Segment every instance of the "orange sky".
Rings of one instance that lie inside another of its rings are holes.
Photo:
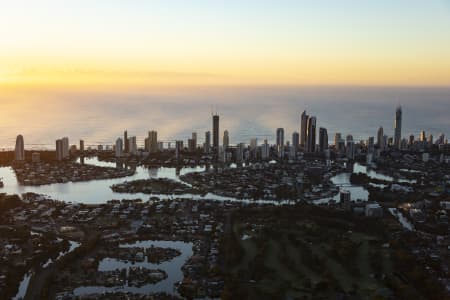
[[[20,0],[5,3],[0,11],[0,86],[19,89],[28,86],[58,87],[79,86],[136,87],[142,86],[209,85],[391,85],[450,86],[450,4],[446,1],[397,0],[372,2],[355,0],[331,1],[244,1],[226,1],[226,4],[214,1],[131,1],[66,1],[44,0],[37,3]]]

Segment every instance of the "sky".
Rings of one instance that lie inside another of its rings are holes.
[[[30,86],[43,86],[53,88],[72,86],[103,86],[113,89],[141,86],[204,85],[352,85],[450,86],[450,0],[328,0],[305,1],[301,0],[238,0],[126,0],[79,0],[75,1],[57,0],[0,0],[0,89],[23,89]]]

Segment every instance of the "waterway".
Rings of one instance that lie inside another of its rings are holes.
[[[20,300],[24,298],[26,294],[31,278],[32,274],[31,272],[25,274],[23,280],[20,282],[18,291],[15,297],[12,298],[12,300]]]
[[[111,190],[110,186],[127,181],[152,178],[168,178],[174,180],[179,181],[179,176],[191,172],[200,172],[205,170],[205,167],[188,167],[177,170],[176,168],[147,168],[138,166],[134,175],[123,178],[108,179],[77,182],[59,183],[37,186],[24,186],[19,184],[12,168],[8,167],[0,167],[0,178],[3,178],[4,186],[0,191],[9,194],[20,194],[30,192],[45,195],[57,200],[62,200],[68,202],[93,204],[104,203],[113,199],[148,199],[149,195],[140,193],[134,194],[126,194],[116,193]],[[198,195],[186,194],[176,196],[191,199],[200,199],[204,198],[216,200],[230,200],[229,198],[208,194],[203,197]],[[111,163],[100,161],[96,158],[86,158],[84,163],[89,164],[102,166],[115,167],[116,163]],[[154,194],[154,196],[167,198],[171,196]]]
[[[198,200],[204,199],[222,201],[238,201],[252,203],[261,203],[288,204],[294,201],[277,201],[238,199],[216,195],[210,192],[204,196],[191,194],[170,195],[154,194],[150,195],[141,193],[130,194],[118,193],[112,191],[110,187],[115,184],[123,183],[125,181],[153,178],[168,178],[176,181],[180,181],[180,176],[192,172],[203,172],[206,168],[202,166],[178,168],[169,167],[149,168],[138,166],[134,175],[123,178],[107,179],[78,182],[58,183],[39,186],[24,186],[19,184],[12,168],[8,167],[0,167],[0,178],[3,178],[4,186],[1,192],[12,194],[20,194],[30,192],[45,195],[54,199],[68,202],[94,204],[104,203],[110,200],[116,199],[120,200],[125,199],[148,199],[152,196],[163,198],[178,198]],[[351,172],[344,172],[332,177],[331,181],[342,189],[350,191],[352,200],[368,201],[369,192],[363,187],[351,184],[350,180]],[[394,178],[380,173],[372,169],[369,169],[362,165],[354,163],[352,173],[364,173],[371,177],[392,182]],[[105,167],[116,167],[115,163],[100,161],[95,157],[90,158],[85,158],[85,163]],[[327,203],[331,200],[339,201],[339,194],[331,198],[327,198],[314,201],[314,203],[319,204]]]
[[[396,181],[400,183],[415,183],[415,180],[410,180],[402,178],[398,178],[394,179],[393,177],[378,172],[374,169],[372,169],[358,163],[354,163],[351,172],[347,172],[339,173],[330,179],[332,183],[338,186],[341,190],[345,190],[350,191],[351,195],[351,200],[354,201],[360,200],[361,201],[367,201],[369,196],[368,190],[364,186],[355,185],[350,182],[350,177],[352,173],[361,173],[365,174],[370,178],[383,180],[388,182],[392,182]],[[326,198],[313,201],[316,204],[323,204],[327,203],[332,200],[338,202],[340,201],[340,197],[339,193],[331,198]],[[375,184],[371,183],[372,186],[379,188],[384,188],[387,186],[383,184]]]
[[[414,231],[414,226],[406,219],[402,213],[402,212],[395,208],[389,208],[389,212],[398,219],[399,223],[407,230],[410,231]]]
[[[119,269],[126,269],[128,275],[130,267],[144,267],[148,269],[160,269],[166,272],[168,277],[160,282],[153,284],[148,284],[141,287],[133,287],[128,285],[128,282],[122,286],[109,287],[101,286],[85,286],[79,287],[74,290],[74,295],[79,296],[109,292],[129,292],[135,294],[145,294],[158,293],[177,294],[175,290],[175,284],[183,280],[183,276],[182,267],[193,254],[193,244],[179,241],[150,241],[139,241],[135,243],[118,245],[122,248],[144,248],[146,249],[151,247],[170,248],[179,250],[182,254],[172,259],[159,263],[149,263],[146,257],[144,262],[133,262],[110,258],[106,258],[100,261],[98,271],[111,271]]]
[[[226,197],[209,193],[205,195],[183,194],[172,195],[135,193],[131,194],[113,192],[110,187],[115,184],[123,183],[125,181],[154,178],[166,178],[181,182],[180,176],[193,172],[201,172],[205,171],[206,167],[202,166],[177,168],[171,167],[147,168],[142,166],[137,166],[134,175],[122,178],[95,180],[90,181],[59,183],[37,186],[24,186],[19,184],[12,168],[8,167],[0,167],[0,178],[3,178],[4,186],[0,191],[9,194],[21,194],[29,192],[45,195],[53,199],[58,200],[75,203],[98,204],[104,203],[110,200],[135,199],[141,199],[145,200],[151,197],[169,198],[178,198],[198,200],[235,201],[251,203],[266,204],[270,203],[277,204],[289,204],[294,201],[277,201],[238,199],[231,197]],[[85,158],[85,163],[105,167],[116,167],[116,163],[100,161],[95,157]],[[229,167],[233,168],[237,166],[233,164]]]
[[[24,298],[27,292],[28,288],[32,275],[32,271],[29,271],[29,272],[25,274],[21,282],[20,282],[18,291],[15,297],[12,298],[12,300],[19,300]],[[68,250],[63,252],[60,252],[58,256],[55,260],[56,261],[58,260],[67,254],[73,251],[80,246],[80,243],[79,243],[75,241],[69,241],[70,245]],[[52,264],[54,260],[50,259],[45,263],[44,263],[42,267],[46,268]],[[38,234],[40,233],[36,233],[32,232],[32,234]]]
[[[51,265],[54,261],[58,261],[61,258],[67,254],[70,253],[80,246],[80,243],[73,241],[69,241],[69,243],[70,245],[68,250],[63,252],[60,252],[57,258],[53,261],[51,258],[45,263],[44,263],[42,267],[45,268],[46,268]]]

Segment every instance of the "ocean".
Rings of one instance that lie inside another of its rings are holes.
[[[330,142],[336,133],[352,134],[355,140],[366,139],[370,136],[376,136],[378,127],[383,126],[385,134],[392,136],[395,110],[398,105],[402,106],[403,113],[402,136],[407,137],[413,133],[417,138],[421,130],[437,138],[440,133],[450,136],[450,88],[426,87],[286,87],[237,86],[233,87],[188,87],[144,88],[124,90],[106,89],[26,89],[0,93],[0,149],[14,148],[15,138],[19,133],[24,136],[26,149],[52,149],[57,138],[68,136],[72,144],[78,144],[79,139],[84,139],[86,145],[111,145],[127,128],[129,136],[136,135],[140,146],[149,130],[157,130],[160,141],[188,140],[193,132],[197,132],[199,144],[203,142],[204,132],[212,128],[212,113],[220,114],[220,132],[226,129],[230,132],[230,143],[249,142],[251,138],[258,138],[259,144],[265,139],[274,142],[276,128],[281,127],[285,129],[285,140],[291,140],[292,132],[300,130],[300,114],[304,111],[317,117],[317,127],[327,127]]]

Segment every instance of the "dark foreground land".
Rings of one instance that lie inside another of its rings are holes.
[[[415,239],[415,234],[402,231],[393,219],[378,220],[353,216],[346,213],[312,206],[299,205],[294,207],[246,208],[234,212],[229,215],[222,247],[224,266],[225,287],[222,297],[228,299],[448,299],[444,288],[406,249],[408,241]]]
[[[237,299],[448,299],[448,294],[439,279],[443,277],[437,262],[424,256],[421,260],[413,250],[431,245],[426,235],[415,231],[406,231],[393,216],[387,213],[383,219],[365,217],[334,208],[302,204],[283,206],[248,204],[237,202],[196,201],[184,199],[144,201],[140,200],[114,201],[99,205],[73,205],[42,198],[37,195],[28,195],[25,203],[16,196],[0,195],[1,234],[0,241],[5,248],[0,258],[2,282],[0,286],[0,299],[9,299],[17,293],[19,283],[28,270],[33,273],[24,299],[201,299],[208,298]],[[159,266],[141,268],[139,264],[147,260],[155,263],[172,261],[188,248],[193,250],[178,267],[181,277],[165,294],[150,289],[146,294],[133,294],[120,290],[126,281],[134,287],[156,284],[173,275],[169,269],[160,270]],[[119,244],[149,241],[178,241],[191,244],[184,250],[178,247],[120,248]],[[109,258],[131,263],[128,275],[125,268],[108,271],[98,269],[100,262]],[[81,298],[73,292],[80,287],[94,285],[113,288],[105,294],[100,289],[94,294],[83,294]],[[69,241],[77,241],[79,247],[68,253]],[[53,263],[46,264],[50,257]],[[61,257],[61,250],[67,253]]]

